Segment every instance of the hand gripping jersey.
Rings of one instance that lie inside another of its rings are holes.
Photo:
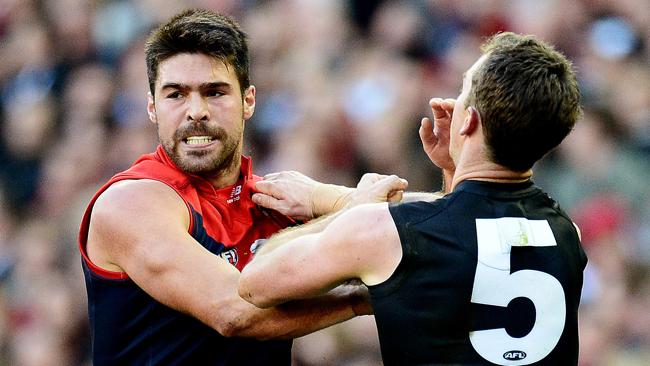
[[[573,223],[548,196],[530,182],[518,184],[500,184],[465,180],[450,194],[434,202],[417,202],[391,205],[389,209],[398,230],[404,257],[388,281],[369,288],[378,328],[384,365],[434,365],[438,364],[487,365],[576,365],[578,358],[577,314],[586,259]]]
[[[178,169],[159,145],[155,153],[142,156],[129,169],[114,176],[93,197],[84,215],[80,230],[79,243],[87,289],[89,314],[92,336],[94,366],[111,365],[269,365],[290,364],[291,341],[262,341],[240,338],[226,338],[196,319],[172,309],[156,301],[140,288],[124,273],[107,271],[96,266],[87,257],[85,248],[92,209],[96,200],[111,184],[123,180],[147,179],[160,181],[175,190],[187,205],[191,220],[189,232],[194,239],[211,252],[227,260],[240,270],[252,259],[256,240],[265,238],[290,224],[291,220],[274,212],[262,210],[250,200],[252,183],[260,178],[251,174],[251,164],[248,158],[242,156],[241,177],[235,185],[217,190],[207,181],[199,177],[189,175]]]

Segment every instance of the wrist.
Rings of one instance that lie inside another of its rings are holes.
[[[443,169],[442,173],[443,177],[442,189],[441,191],[445,194],[450,193],[452,185],[454,173],[455,173],[455,169],[453,170],[447,169]]]
[[[312,215],[314,218],[335,212],[343,208],[350,200],[351,195],[355,190],[352,188],[331,184],[327,184],[319,183],[312,192],[311,199],[311,205]]]

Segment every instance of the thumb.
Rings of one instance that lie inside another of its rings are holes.
[[[390,192],[387,198],[387,201],[390,202],[401,202],[403,197],[404,191],[402,190],[396,190],[398,191],[394,191]]]

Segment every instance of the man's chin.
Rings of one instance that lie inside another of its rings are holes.
[[[237,149],[228,149],[229,145],[225,143],[225,146],[212,146],[212,148],[200,149],[187,149],[180,145],[176,145],[170,148],[173,152],[170,156],[172,160],[179,169],[189,174],[200,175],[219,175],[221,170],[228,170],[234,161]]]
[[[191,154],[187,154],[183,156],[176,156],[173,160],[180,169],[187,173],[197,175],[211,175],[218,174],[223,170],[227,170],[233,162],[234,156],[225,157],[220,155],[216,156],[212,154],[195,152]]]
[[[190,174],[201,175],[210,173],[214,173],[215,171],[219,170],[220,162],[210,160],[200,161],[204,159],[185,159],[179,164],[179,168],[185,172]]]

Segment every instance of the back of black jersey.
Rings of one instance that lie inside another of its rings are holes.
[[[530,182],[518,184],[501,184],[465,180],[452,193],[434,203],[420,202],[391,205],[390,210],[402,243],[403,257],[394,274],[384,283],[369,287],[379,333],[383,359],[386,365],[419,365],[423,364],[576,365],[578,357],[577,313],[586,258],[573,223],[548,196]]]

